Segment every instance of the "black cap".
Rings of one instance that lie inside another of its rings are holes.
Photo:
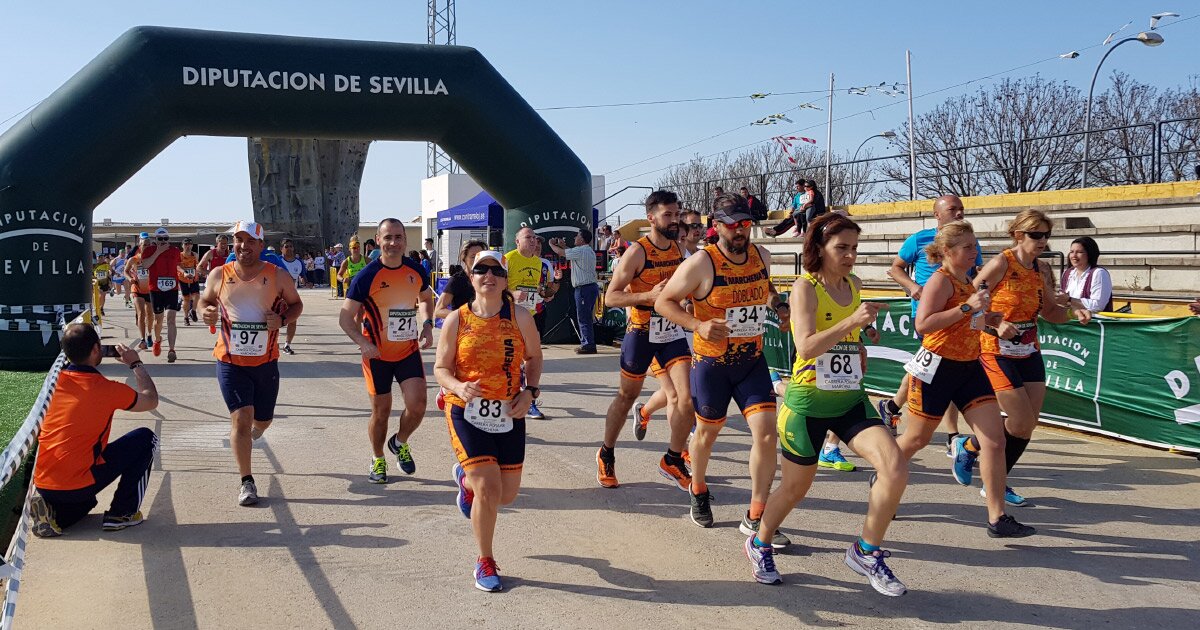
[[[725,224],[731,224],[746,220],[752,220],[752,217],[746,208],[742,205],[730,205],[718,208],[713,213],[713,219]]]

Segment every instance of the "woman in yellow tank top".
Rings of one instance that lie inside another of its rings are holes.
[[[1000,324],[1000,314],[988,311],[992,298],[985,289],[976,290],[968,281],[968,271],[973,268],[977,253],[977,241],[971,225],[964,221],[955,221],[942,226],[926,250],[926,260],[943,265],[929,279],[923,290],[915,324],[917,331],[924,336],[921,349],[904,368],[912,376],[905,413],[907,431],[897,440],[906,458],[910,459],[927,444],[951,403],[958,408],[978,436],[954,440],[954,478],[962,485],[971,485],[971,466],[961,464],[978,456],[984,486],[988,491],[988,536],[993,537],[1025,537],[1035,533],[1033,528],[1022,525],[1006,514],[1000,492],[1005,487],[1006,473],[1003,464],[1004,440],[1000,415],[994,394],[979,359],[979,329]]]
[[[457,503],[460,511],[471,520],[479,552],[474,574],[477,589],[491,592],[503,590],[492,548],[499,507],[513,503],[519,491],[525,451],[525,417],[538,396],[542,362],[540,338],[531,313],[515,303],[507,288],[507,271],[504,257],[497,251],[485,251],[478,254],[470,271],[475,298],[446,317],[440,334],[434,372],[438,383],[446,389],[446,414],[451,443],[458,462],[452,470],[459,489]],[[522,367],[528,386],[521,387]]]
[[[866,360],[859,332],[869,327],[868,336],[878,340],[873,324],[884,303],[860,303],[861,282],[852,274],[861,228],[847,217],[829,213],[812,222],[806,236],[802,258],[806,273],[793,284],[790,300],[796,360],[777,424],[783,458],[781,483],[769,496],[757,534],[749,537],[743,547],[754,566],[754,576],[760,583],[782,582],[774,564],[770,541],[779,525],[808,492],[817,470],[819,446],[829,430],[836,434],[877,470],[878,480],[871,489],[867,514],[860,536],[846,551],[845,564],[867,578],[877,591],[890,597],[905,594],[906,586],[889,570],[885,559],[891,554],[879,548],[907,483],[907,466],[896,441],[872,408],[862,383]]]
[[[1054,223],[1039,210],[1027,209],[1018,214],[1007,229],[1015,244],[985,264],[976,279],[976,285],[985,282],[992,288],[993,308],[1002,314],[1004,322],[981,336],[982,352],[981,360],[993,387],[1001,409],[1005,412],[1005,451],[1006,469],[1010,472],[1030,442],[1044,403],[1046,375],[1038,338],[1037,320],[1040,316],[1053,323],[1065,323],[1074,315],[1083,324],[1090,322],[1091,314],[1081,302],[1056,289],[1049,266],[1037,260],[1047,250]],[[1006,486],[1005,503],[1020,507],[1028,502],[1023,497]],[[955,439],[966,440],[965,435]]]

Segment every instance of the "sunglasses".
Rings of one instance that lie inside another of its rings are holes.
[[[169,241],[169,237],[158,237],[155,239],[159,242],[167,242]]]
[[[694,229],[703,229],[703,223],[687,223],[682,225],[689,230]]]
[[[752,220],[747,219],[732,223],[728,223],[722,222],[725,227],[732,230],[737,229],[749,229],[753,224]]]
[[[1028,237],[1034,240],[1043,240],[1048,239],[1052,236],[1050,231],[1025,231],[1024,234]]]
[[[476,264],[472,269],[473,275],[482,276],[490,273],[497,278],[507,278],[507,271],[500,266],[496,265],[482,264]]]

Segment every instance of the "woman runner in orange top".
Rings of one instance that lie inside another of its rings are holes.
[[[437,349],[434,377],[445,390],[446,414],[452,446],[458,461],[452,470],[459,488],[457,503],[464,516],[470,519],[480,553],[474,571],[476,588],[490,592],[503,590],[492,548],[499,506],[511,504],[519,492],[525,449],[526,413],[538,396],[542,365],[540,337],[530,311],[516,306],[507,288],[507,271],[502,253],[487,250],[478,254],[470,271],[475,298],[451,313],[444,321]],[[520,386],[523,366],[527,387]]]

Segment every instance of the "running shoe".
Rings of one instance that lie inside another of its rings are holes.
[[[751,534],[744,544],[746,556],[754,565],[753,576],[757,582],[770,585],[782,583],[782,578],[776,569],[773,557],[774,551],[772,547],[760,547],[754,543],[755,536]]]
[[[190,327],[191,323],[191,322],[190,318],[185,316],[184,319],[185,326],[186,326]]]
[[[987,530],[987,535],[992,538],[1021,538],[1030,536],[1036,534],[1036,529],[1030,526],[1024,525],[1020,523],[1010,516],[1005,514],[994,524],[989,523]]]
[[[410,448],[407,443],[400,443],[397,439],[397,434],[395,434],[387,441],[387,446],[390,452],[396,455],[398,463],[402,471],[409,475],[415,474],[416,470],[415,462],[411,454]]]
[[[1010,487],[1006,486],[1005,495],[1005,503],[1010,506],[1019,507],[1028,505],[1027,501],[1023,496],[1018,494]],[[980,496],[986,499],[986,489],[981,489]]]
[[[539,410],[537,406],[536,401],[531,402],[529,409],[526,415],[526,418],[536,420],[542,420],[547,417]]]
[[[608,488],[616,488],[620,486],[615,474],[615,456],[607,461],[602,456],[602,450],[598,450],[596,458],[598,467],[597,478],[598,483],[603,487]]]
[[[154,356],[160,356],[162,349],[161,339],[153,341],[153,349],[152,351]]]
[[[474,574],[476,588],[486,592],[498,592],[502,590],[503,586],[498,571],[498,566],[493,558],[488,557],[486,558],[480,558],[477,562]]]
[[[190,313],[191,320],[194,322],[198,322],[198,317],[197,313],[193,308]]]
[[[953,459],[955,458],[952,448],[953,441],[960,435],[956,433],[947,436],[946,444],[946,448],[945,452],[947,457]]]
[[[854,464],[847,461],[842,455],[839,448],[835,448],[829,451],[822,451],[818,459],[818,466],[846,472],[854,471],[856,468]]]
[[[175,350],[169,350],[167,355],[167,359],[168,363],[174,363],[177,359],[177,354]]]
[[[106,512],[103,519],[102,526],[102,531],[116,531],[142,524],[145,520],[141,511],[137,511],[132,514],[127,516],[113,516]]]
[[[681,461],[678,465],[668,463],[665,454],[660,460],[659,467],[659,471],[662,476],[674,482],[680,490],[686,491],[690,488],[691,480],[691,476],[684,462]]]
[[[63,532],[56,522],[53,508],[38,494],[34,494],[29,503],[29,510],[32,521],[31,530],[34,535],[40,538],[45,538],[62,536]]]
[[[386,459],[382,457],[373,459],[368,479],[369,483],[382,484],[388,483],[387,470],[387,466]]]
[[[640,441],[644,440],[647,430],[649,417],[643,414],[644,404],[639,402],[634,405],[634,430],[636,439]]]
[[[473,493],[465,486],[465,471],[459,463],[456,463],[453,468],[452,473],[457,485],[458,489],[456,502],[458,507],[463,515],[469,520],[473,503]]]
[[[252,424],[250,434],[252,441],[256,441],[262,437],[265,430],[261,428],[256,424]]]
[[[291,348],[290,343],[285,342],[281,347],[281,350],[285,353],[289,355],[295,355],[295,351]]]
[[[712,497],[710,492],[706,491],[698,495],[693,493],[689,490],[690,504],[690,517],[693,523],[703,528],[710,528],[714,525],[714,520],[710,505]]]
[[[973,479],[973,468],[979,453],[968,451],[965,446],[970,437],[959,435],[951,442],[951,447],[954,459],[952,467],[952,472],[955,479],[960,485],[967,486],[971,486]]]
[[[745,512],[739,528],[740,532],[752,537],[756,535],[760,528],[761,519],[750,519],[749,515],[749,511]],[[787,536],[777,530],[774,534],[771,541],[771,546],[775,549],[783,549],[789,546],[791,542]]]
[[[900,414],[892,414],[888,406],[890,400],[885,398],[878,401],[876,407],[881,419],[889,428],[895,437],[898,433],[898,428],[901,417]]]
[[[242,482],[239,493],[238,500],[239,505],[244,506],[248,506],[256,504],[259,499],[255,483],[251,480],[247,480]]]
[[[881,594],[893,597],[901,596],[907,592],[906,586],[897,578],[886,564],[885,559],[891,556],[889,551],[879,549],[867,555],[861,552],[856,541],[847,550],[845,557],[845,564],[854,571],[868,578],[872,587]]]

